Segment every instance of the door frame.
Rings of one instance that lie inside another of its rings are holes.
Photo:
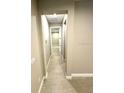
[[[51,35],[52,31],[52,28],[59,28],[59,47],[61,47],[61,26],[50,26],[50,40],[51,52],[52,54],[52,47],[53,49],[52,44],[52,33]],[[59,48],[60,54],[61,52],[61,48]]]

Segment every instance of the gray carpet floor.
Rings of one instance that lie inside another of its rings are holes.
[[[54,49],[52,55],[52,57],[51,57],[49,66],[48,71],[48,77],[44,82],[41,92],[42,93],[93,93],[93,91],[92,86],[93,86],[92,82],[92,78],[82,78],[78,79],[74,78],[75,79],[68,80],[65,78],[64,71],[62,66],[63,66],[60,53],[59,54],[58,49]]]

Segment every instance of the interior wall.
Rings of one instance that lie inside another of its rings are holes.
[[[66,36],[67,30],[67,26],[68,22],[67,18],[67,14],[65,14],[62,24],[62,43],[61,41],[62,45],[61,43],[62,47],[61,48],[63,57],[64,59],[68,59],[66,58],[67,56],[67,52],[66,54],[67,50],[67,34]],[[65,22],[66,22],[66,23],[65,24]]]
[[[93,33],[93,15],[92,0],[82,0],[75,2],[75,8],[74,25],[74,36],[73,43],[74,41],[73,48],[73,55],[72,59],[73,59],[71,68],[72,67],[71,69],[72,73],[92,73],[93,69],[93,60],[92,56],[93,58],[92,50],[93,52],[92,47],[93,49],[92,43],[93,43],[92,41],[93,37],[92,39]]]
[[[46,64],[46,68],[48,64],[48,63],[51,53],[50,39],[50,32],[49,25],[47,19],[45,15],[43,15],[41,16],[42,20],[42,26],[43,38],[43,42],[44,46],[43,44],[44,48],[44,59],[46,60],[44,60]]]
[[[38,15],[38,11],[37,0],[31,0],[31,5],[32,3],[31,8],[31,93],[38,93],[38,90],[42,79],[44,74],[44,68],[43,57],[43,53],[42,55],[43,51],[42,39],[41,28],[41,22],[38,20],[40,20],[40,16]]]
[[[62,56],[62,60],[65,64],[64,63],[64,68],[63,68],[66,73],[67,71],[67,60],[66,62],[67,58],[67,33],[66,35],[67,31],[67,25],[68,23],[67,16],[68,18],[67,14],[65,14],[63,20],[62,24],[62,28],[61,33],[62,31],[61,36],[61,53],[63,57]]]

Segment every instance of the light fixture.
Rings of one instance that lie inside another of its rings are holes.
[[[54,13],[53,16],[56,17],[57,17],[56,13]]]

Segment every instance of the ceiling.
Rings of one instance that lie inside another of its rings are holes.
[[[54,33],[59,32],[59,28],[52,28],[51,31],[52,32]]]
[[[46,15],[46,17],[48,21],[49,24],[61,24],[63,20],[64,16],[64,14],[58,14],[56,15]]]

